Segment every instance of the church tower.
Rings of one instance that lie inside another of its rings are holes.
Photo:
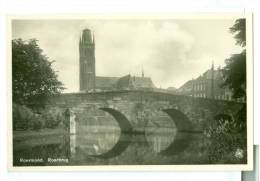
[[[79,71],[80,87],[80,91],[91,91],[89,90],[95,91],[95,76],[96,78],[95,69],[95,42],[93,33],[88,29],[84,29],[82,34],[80,38],[79,47],[80,58],[79,63]]]

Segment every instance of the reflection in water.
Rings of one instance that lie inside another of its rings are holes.
[[[172,121],[171,121],[169,117],[164,115],[160,115],[159,120],[157,116],[156,118],[149,121],[146,126],[145,129],[146,138],[148,142],[152,147],[154,152],[158,153],[167,148],[174,140],[177,133],[177,129],[175,123]]]
[[[160,155],[158,153],[168,147],[173,142],[176,135],[176,127],[173,121],[169,121],[169,117],[161,115],[159,120],[149,120],[144,131],[142,132],[131,132],[130,128],[122,131],[119,125],[112,116],[108,114],[104,115],[100,115],[96,118],[91,117],[91,118],[84,115],[80,121],[75,120],[75,115],[72,111],[70,114],[70,130],[64,135],[59,135],[64,138],[53,143],[48,142],[43,145],[31,146],[25,146],[22,148],[14,148],[14,165],[71,165],[112,164],[118,163],[143,164],[145,158],[149,161],[153,161],[154,156],[158,155],[156,159],[160,160]],[[23,163],[19,162],[19,158],[44,158],[44,163]],[[61,162],[54,163],[48,162],[48,158],[65,158],[69,159],[69,163]],[[37,141],[36,138],[30,138],[30,142],[36,142],[41,143],[41,141]],[[51,140],[55,137],[44,137],[43,139]],[[139,157],[144,159],[138,160]]]
[[[174,129],[169,129],[161,128],[153,133],[151,128],[151,134],[141,135],[143,134],[133,135],[126,134],[120,137],[120,130],[118,127],[90,126],[85,134],[70,134],[70,136],[64,136],[63,141],[56,144],[41,145],[32,147],[27,146],[19,149],[14,148],[14,165],[62,165],[88,165],[117,163],[142,164],[143,160],[138,160],[137,157],[149,157],[146,161],[153,160],[149,155],[154,156],[158,152],[168,146],[173,139],[172,135],[168,134],[168,132],[172,134]],[[23,163],[19,162],[19,158],[44,158],[44,163],[32,163],[34,162]],[[52,163],[47,161],[48,158],[69,158],[69,163],[63,162]],[[127,146],[126,150],[119,157],[116,152],[123,149]],[[119,139],[121,139],[121,145],[117,146],[114,145],[118,144]],[[104,155],[96,158],[95,157],[99,155]],[[76,144],[76,148],[70,149],[75,146]],[[112,149],[116,147],[117,150]],[[130,154],[130,156],[126,155]]]
[[[37,166],[54,165],[69,165],[70,152],[69,145],[68,140],[69,142],[68,136],[64,136],[64,140],[59,143],[31,146],[28,145],[20,147],[14,146],[13,157],[13,165],[16,166],[28,166],[33,165]],[[36,140],[37,142],[37,137]],[[59,159],[58,161],[56,160]]]
[[[132,140],[132,136],[135,134],[125,133],[120,134],[120,129],[117,127],[111,127],[109,128],[101,126],[89,126],[91,127],[85,128],[86,134],[82,135],[77,134],[76,137],[78,148],[80,149],[80,153],[75,153],[78,154],[83,153],[87,155],[97,156],[98,155],[103,155],[103,157],[116,156],[116,152],[119,152],[128,146],[128,145]],[[174,140],[174,136],[176,135],[176,127],[168,128],[157,128],[149,127],[146,131],[146,139],[135,139],[134,141],[147,146],[148,141],[148,146],[152,147],[152,150],[157,153],[169,146]],[[141,135],[136,135],[138,138],[143,136]]]
[[[118,142],[120,135],[120,130],[118,127],[106,126],[88,126],[84,127],[80,128],[85,131],[84,135],[79,133],[75,135],[76,137],[75,141],[77,141],[77,147],[87,155],[99,155],[104,153],[111,149]]]
[[[117,156],[124,152],[125,150],[131,142],[132,134],[132,128],[131,124],[128,120],[123,114],[116,110],[109,108],[102,108],[100,109],[108,113],[114,117],[118,124],[120,128],[120,136],[118,140],[111,150],[110,150],[104,154],[97,155],[99,156],[97,157],[108,158],[109,158]]]
[[[33,146],[14,147],[14,165],[18,166],[29,165],[76,165],[80,164],[84,165],[95,164],[106,164],[106,159],[115,157],[117,159],[112,159],[112,162],[118,162],[117,156],[122,153],[124,163],[125,162],[134,162],[132,155],[128,157],[125,155],[134,153],[132,154],[138,153],[141,157],[149,154],[156,153],[168,146],[174,138],[174,128],[164,128],[154,129],[153,127],[149,127],[145,136],[143,134],[133,135],[126,133],[120,134],[120,130],[118,126],[106,126],[94,126],[82,127],[84,133],[79,134],[61,135],[64,138],[55,143]],[[31,158],[43,158],[43,162],[39,163],[29,162],[20,162],[20,158],[28,159]],[[48,162],[48,158],[60,158],[69,159],[69,163],[63,162]],[[37,142],[37,138],[31,138],[30,142]],[[46,137],[47,140],[52,138]],[[14,145],[18,145],[18,143],[14,143]],[[129,151],[125,151],[126,148]]]
[[[161,128],[155,129],[151,128],[150,130],[148,129],[146,130],[148,130],[146,134],[146,138],[148,142],[152,147],[155,152],[158,153],[167,148],[174,140],[176,133],[177,129],[174,127],[172,128]]]
[[[75,155],[76,151],[76,119],[75,121],[76,116],[74,112],[72,111],[70,111],[70,131],[69,129],[70,133],[70,151],[71,155]]]
[[[186,149],[190,143],[192,139],[191,132],[192,128],[191,127],[191,123],[187,116],[185,114],[178,110],[174,109],[164,109],[163,112],[167,113],[172,119],[178,128],[178,135],[176,132],[175,138],[176,140],[169,145],[166,149],[161,151],[160,153],[166,155],[170,155],[179,153]]]

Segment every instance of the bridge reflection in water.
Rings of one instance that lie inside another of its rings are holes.
[[[74,133],[76,125],[71,125],[72,131],[70,138],[70,147],[72,159],[81,160],[83,156],[88,157],[103,158],[108,159],[119,156],[124,152],[134,149],[135,152],[137,149],[141,149],[158,154],[162,151],[166,150],[174,141],[177,131],[175,124],[170,120],[168,116],[161,117],[159,121],[157,120],[151,120],[147,122],[144,128],[137,128],[133,129],[131,125],[126,118],[126,117],[117,111],[107,108],[102,108],[100,109],[110,113],[117,121],[106,120],[93,123],[91,123],[91,119],[86,119],[84,123],[77,127],[77,132]],[[74,119],[69,122],[73,123]]]
[[[91,156],[110,157],[117,156],[126,150],[122,150],[116,145],[120,142],[122,146],[126,149],[128,146],[131,147],[131,144],[136,143],[150,147],[152,151],[156,153],[160,153],[161,151],[166,149],[173,141],[176,134],[176,128],[161,128],[157,129],[152,127],[146,128],[146,133],[142,132],[124,133],[121,135],[119,127],[90,126],[86,129],[87,133],[83,135],[84,134],[78,135],[70,135],[70,145],[79,145],[81,146],[70,147],[72,155],[77,156],[79,153]],[[109,151],[113,150],[115,153],[110,156],[102,156],[107,154]],[[116,147],[117,149],[112,150]]]
[[[109,113],[112,119],[108,119],[107,115],[105,115],[103,120],[101,115],[98,119],[91,119],[84,115],[80,116],[80,114],[70,114],[70,129],[64,132],[58,133],[54,130],[55,135],[33,136],[22,142],[16,139],[14,141],[14,165],[20,166],[25,165],[115,165],[162,164],[171,164],[176,163],[176,159],[173,163],[169,156],[165,156],[160,153],[168,149],[175,141],[177,130],[175,123],[165,114],[161,115],[160,119],[153,119],[149,120],[141,127],[135,125],[134,129],[120,114],[117,115],[120,121],[116,121]],[[18,160],[21,158],[44,158],[44,163],[22,163]],[[69,162],[47,162],[48,158],[64,158],[69,160]],[[110,111],[110,109],[104,109],[104,111]],[[75,119],[81,119],[80,121]]]

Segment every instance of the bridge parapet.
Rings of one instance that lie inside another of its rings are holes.
[[[244,106],[244,103],[240,103],[228,101],[207,99],[203,98],[193,98],[193,97],[168,94],[160,92],[145,91],[113,91],[109,92],[87,93],[76,93],[64,94],[60,96],[54,97],[50,100],[49,105],[72,109],[80,113],[84,112],[88,115],[94,116],[95,112],[99,115],[103,115],[99,109],[102,108],[111,108],[117,110],[123,114],[129,119],[131,123],[135,124],[141,119],[151,119],[148,117],[153,117],[156,115],[160,115],[162,116],[166,114],[161,110],[168,109],[174,109],[178,110],[182,112],[188,117],[195,127],[200,126],[203,122],[212,120],[216,115],[221,114],[234,115]]]

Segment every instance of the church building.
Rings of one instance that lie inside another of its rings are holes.
[[[152,81],[150,77],[145,77],[142,69],[142,76],[133,76],[129,74],[122,77],[106,77],[96,76],[95,63],[95,41],[93,33],[88,29],[84,29],[80,38],[79,45],[79,69],[80,91],[87,92],[103,91],[120,90],[152,90],[156,88]]]

